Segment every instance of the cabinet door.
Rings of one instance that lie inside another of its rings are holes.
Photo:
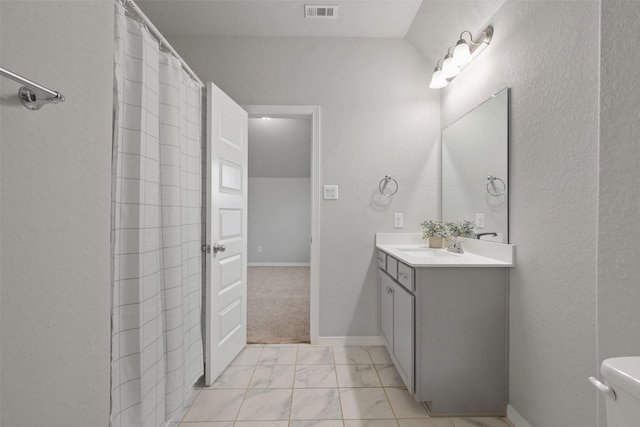
[[[415,297],[401,286],[392,282],[393,290],[393,353],[397,362],[398,371],[409,391],[414,393],[414,334],[414,303]]]
[[[392,287],[394,286],[393,282],[388,275],[381,271],[379,271],[379,284],[380,306],[380,322],[379,329],[387,347],[389,353],[393,353],[393,309],[393,292]]]

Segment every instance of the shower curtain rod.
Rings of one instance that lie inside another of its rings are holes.
[[[195,73],[191,69],[179,54],[175,50],[139,7],[131,0],[121,0],[121,2],[133,12],[137,17],[141,19],[148,30],[158,41],[158,42],[180,61],[183,68],[199,83],[201,87],[205,86]]]
[[[23,85],[19,90],[19,96],[21,101],[26,108],[33,110],[39,109],[44,105],[48,103],[57,103],[65,100],[64,96],[60,93],[49,89],[43,86],[17,74],[4,68],[0,67],[0,76],[6,77],[15,81]]]

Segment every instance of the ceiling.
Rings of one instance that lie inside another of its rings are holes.
[[[259,118],[248,118],[248,133],[249,155],[248,165],[249,177],[286,178],[307,178],[311,176],[311,143],[312,127],[310,118],[273,118],[266,120]]]
[[[334,1],[320,0],[140,0],[135,1],[164,35],[254,36],[261,37],[350,37],[405,38],[431,61],[435,62],[444,55],[448,47],[454,45],[462,31],[467,30],[477,35],[490,18],[505,0],[338,0]],[[338,5],[337,19],[304,19],[304,4],[321,5]]]
[[[336,1],[316,0],[178,0],[172,1],[142,0],[136,2],[158,28],[167,34],[178,35],[277,36],[290,37],[369,37],[400,38],[404,37],[421,3],[421,0],[340,0]],[[305,19],[304,14],[304,5],[338,5],[337,19],[326,18]]]

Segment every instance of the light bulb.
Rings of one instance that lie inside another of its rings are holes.
[[[444,87],[448,85],[448,81],[443,77],[442,72],[442,71],[438,65],[435,70],[432,76],[431,82],[429,86],[430,88],[434,89],[438,89]]]
[[[444,60],[442,68],[442,74],[444,78],[452,78],[458,75],[460,71],[460,69],[456,63],[453,60],[452,56],[448,52]]]
[[[471,55],[469,47],[467,43],[464,39],[460,39],[457,44],[454,50],[453,57],[453,61],[461,68],[468,64],[471,60]]]

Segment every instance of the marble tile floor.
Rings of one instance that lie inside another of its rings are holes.
[[[485,417],[463,418],[430,418],[423,407],[409,394],[394,367],[385,348],[380,347],[291,345],[248,345],[211,386],[198,388],[193,396],[193,402],[186,412],[180,423],[171,423],[169,427],[512,427],[506,419]]]

